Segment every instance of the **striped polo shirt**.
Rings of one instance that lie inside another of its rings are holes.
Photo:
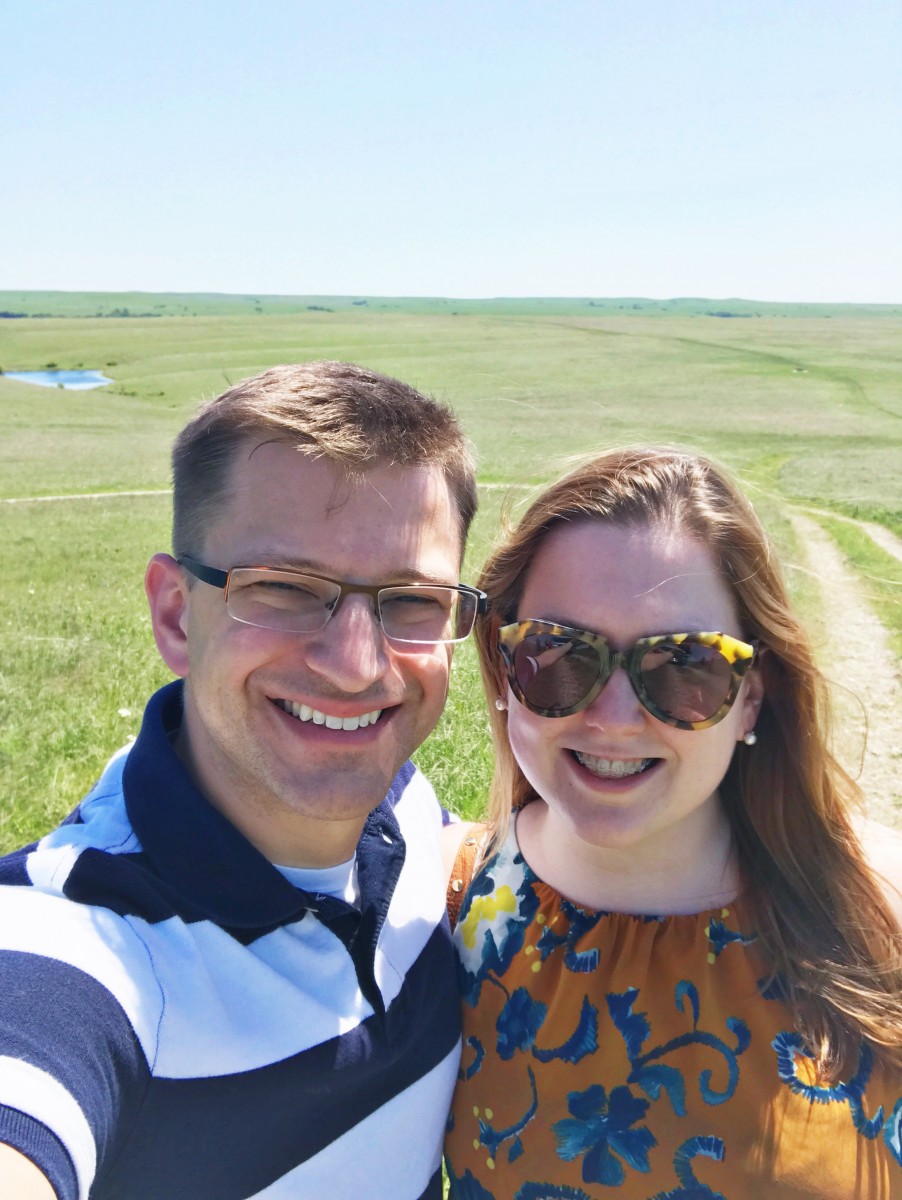
[[[408,762],[366,823],[356,854],[360,905],[295,888],[195,789],[170,740],[182,717],[180,680],[151,698],[137,741],[112,759],[98,783],[67,821],[39,842],[0,860],[0,1138],[36,1161],[63,1200],[281,1200],[440,1199],[440,1147],[459,1059],[459,1018],[453,959],[444,907],[440,847],[442,812],[426,779]]]

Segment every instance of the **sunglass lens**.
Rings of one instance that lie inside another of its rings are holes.
[[[649,649],[643,657],[640,668],[642,683],[646,696],[659,710],[680,721],[691,723],[707,720],[719,711],[730,693],[732,678],[730,663],[714,648],[697,642],[685,641],[681,642],[662,642]]]
[[[580,703],[589,693],[599,677],[600,663],[598,653],[587,643],[563,636],[542,634],[528,636],[516,646],[513,657],[514,676],[521,692],[529,708],[550,715],[565,711]]]

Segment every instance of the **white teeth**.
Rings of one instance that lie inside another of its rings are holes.
[[[330,729],[351,731],[371,725],[376,723],[384,710],[374,710],[363,714],[347,717],[340,717],[324,713],[308,705],[285,701],[280,701],[279,705],[286,711],[303,722],[312,722],[317,725],[324,725]]]
[[[574,752],[577,759],[581,764],[593,773],[603,778],[613,778],[617,779],[638,774],[647,768],[654,760],[650,759],[614,760],[596,757],[578,752]]]

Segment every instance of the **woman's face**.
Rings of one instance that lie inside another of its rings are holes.
[[[718,804],[717,789],[727,769],[737,741],[753,728],[762,693],[759,675],[749,671],[733,707],[720,723],[701,731],[677,729],[658,720],[643,708],[625,671],[618,669],[589,707],[568,717],[547,718],[533,714],[508,691],[508,728],[511,748],[526,778],[551,811],[579,838],[596,846],[625,847],[672,834],[684,822],[707,822]],[[527,575],[517,620],[542,619],[602,634],[614,650],[627,650],[639,637],[678,632],[719,632],[743,638],[733,601],[705,544],[657,525],[612,525],[589,520],[556,527],[544,540]]]

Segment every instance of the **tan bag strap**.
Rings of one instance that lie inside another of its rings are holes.
[[[484,823],[474,825],[468,834],[460,843],[451,872],[446,895],[446,903],[451,929],[456,927],[465,892],[472,878],[477,860],[489,831],[488,825]]]

